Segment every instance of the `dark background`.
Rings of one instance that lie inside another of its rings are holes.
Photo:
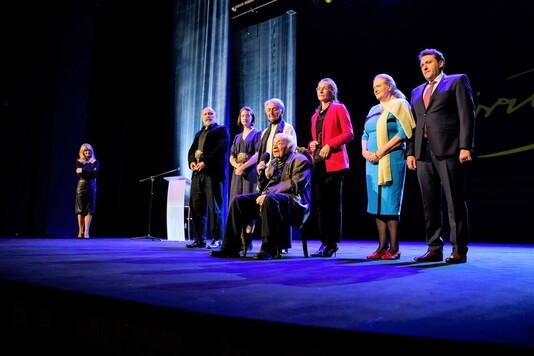
[[[102,170],[98,183],[97,211],[92,226],[92,236],[142,236],[148,231],[150,182],[140,180],[176,168],[177,156],[174,129],[173,0],[143,2],[120,0],[55,0],[46,2],[31,0],[26,2],[6,1],[0,5],[0,37],[2,49],[0,57],[0,156],[2,160],[0,181],[3,191],[1,203],[0,232],[1,236],[76,236],[74,198],[76,179],[74,164],[80,145],[86,141],[93,145]],[[356,139],[348,145],[351,169],[345,181],[344,200],[344,239],[372,239],[375,235],[374,221],[366,212],[364,161],[360,154],[360,137],[366,113],[377,102],[372,92],[372,79],[377,74],[385,71],[394,77],[400,89],[409,97],[412,89],[423,82],[417,55],[425,47],[439,48],[446,57],[445,74],[467,73],[474,91],[477,108],[475,159],[469,177],[469,204],[474,241],[532,243],[527,227],[533,211],[531,201],[533,196],[532,149],[505,154],[509,150],[532,145],[534,94],[531,86],[534,66],[531,56],[533,1],[490,1],[477,6],[458,1],[432,4],[427,1],[315,1],[279,1],[231,21],[232,29],[238,31],[291,9],[296,11],[298,30],[297,46],[296,127],[300,144],[310,140],[310,118],[318,103],[314,89],[321,78],[332,77],[340,88],[340,99],[350,111]],[[401,232],[404,240],[424,241],[419,193],[414,172],[408,172],[403,208]],[[155,179],[151,231],[154,236],[166,237],[165,215],[167,182],[160,177]],[[234,118],[242,104],[232,99],[240,78],[238,73],[231,73],[230,118],[226,118],[232,138],[237,131]],[[314,236],[315,226],[313,215],[302,232]]]

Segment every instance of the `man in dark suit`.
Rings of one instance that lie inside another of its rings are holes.
[[[195,241],[185,246],[189,248],[199,248],[206,247],[206,223],[208,219],[205,213],[209,212],[209,220],[210,232],[212,240],[207,248],[220,248],[223,231],[223,204],[224,186],[227,170],[227,155],[230,139],[227,127],[217,124],[217,113],[210,107],[205,107],[202,111],[203,127],[196,133],[188,154],[189,167],[193,171],[190,190],[190,208]]]
[[[277,133],[274,138],[272,151],[274,157],[268,166],[260,173],[257,193],[243,194],[235,196],[230,205],[223,242],[220,250],[210,251],[210,255],[216,257],[240,257],[240,250],[246,256],[246,246],[243,246],[240,236],[241,232],[251,219],[261,219],[262,223],[261,229],[262,245],[260,251],[252,257],[258,260],[267,260],[281,258],[281,249],[291,248],[291,227],[301,227],[309,216],[311,196],[311,165],[310,158],[296,151],[296,143],[293,136],[282,133]]]
[[[445,60],[443,54],[435,49],[425,49],[419,55],[420,67],[427,82],[413,89],[410,102],[416,122],[415,133],[407,143],[407,167],[412,170],[416,170],[422,196],[427,246],[427,252],[414,260],[418,262],[437,262],[443,260],[444,235],[449,234],[448,238],[452,245],[452,254],[446,259],[447,263],[465,263],[467,259],[468,244],[470,237],[467,206],[465,196],[465,169],[472,159],[471,152],[474,146],[475,108],[471,86],[465,74],[444,75]],[[442,204],[442,193],[444,197]]]

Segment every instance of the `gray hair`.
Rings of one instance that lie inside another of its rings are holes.
[[[279,108],[281,112],[280,115],[281,116],[284,114],[285,110],[285,105],[283,101],[281,99],[277,98],[273,98],[266,100],[264,104],[264,109],[266,109],[268,104],[272,103],[277,107]]]
[[[297,145],[294,137],[285,133],[277,133],[274,138],[278,138],[282,140],[287,143],[286,149],[285,150],[284,155],[293,153],[296,151]]]

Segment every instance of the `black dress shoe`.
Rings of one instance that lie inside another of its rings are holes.
[[[420,262],[439,262],[443,261],[443,255],[442,251],[438,250],[430,250],[432,251],[427,251],[424,255],[417,257],[414,258],[415,261]]]
[[[261,250],[253,256],[253,259],[258,260],[264,260],[281,259],[281,255],[274,253],[272,253],[268,251]]]
[[[240,257],[240,256],[239,252],[230,251],[226,249],[222,248],[219,250],[211,250],[209,253],[210,256],[215,257]]]
[[[446,258],[445,262],[449,264],[455,264],[466,263],[467,259],[466,254],[464,254],[456,252],[452,252],[450,256]]]
[[[203,248],[207,245],[206,244],[205,242],[200,242],[196,240],[194,242],[186,245],[187,248]]]
[[[219,240],[213,239],[209,245],[207,245],[207,248],[210,249],[219,249],[221,246],[221,241]]]

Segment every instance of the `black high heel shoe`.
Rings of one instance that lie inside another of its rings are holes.
[[[318,250],[314,253],[311,254],[311,257],[323,257],[323,254],[327,246],[325,244],[321,244],[321,245]]]
[[[326,246],[325,250],[323,252],[321,257],[332,257],[333,254],[335,256],[337,251],[339,248],[336,243],[335,245]]]

